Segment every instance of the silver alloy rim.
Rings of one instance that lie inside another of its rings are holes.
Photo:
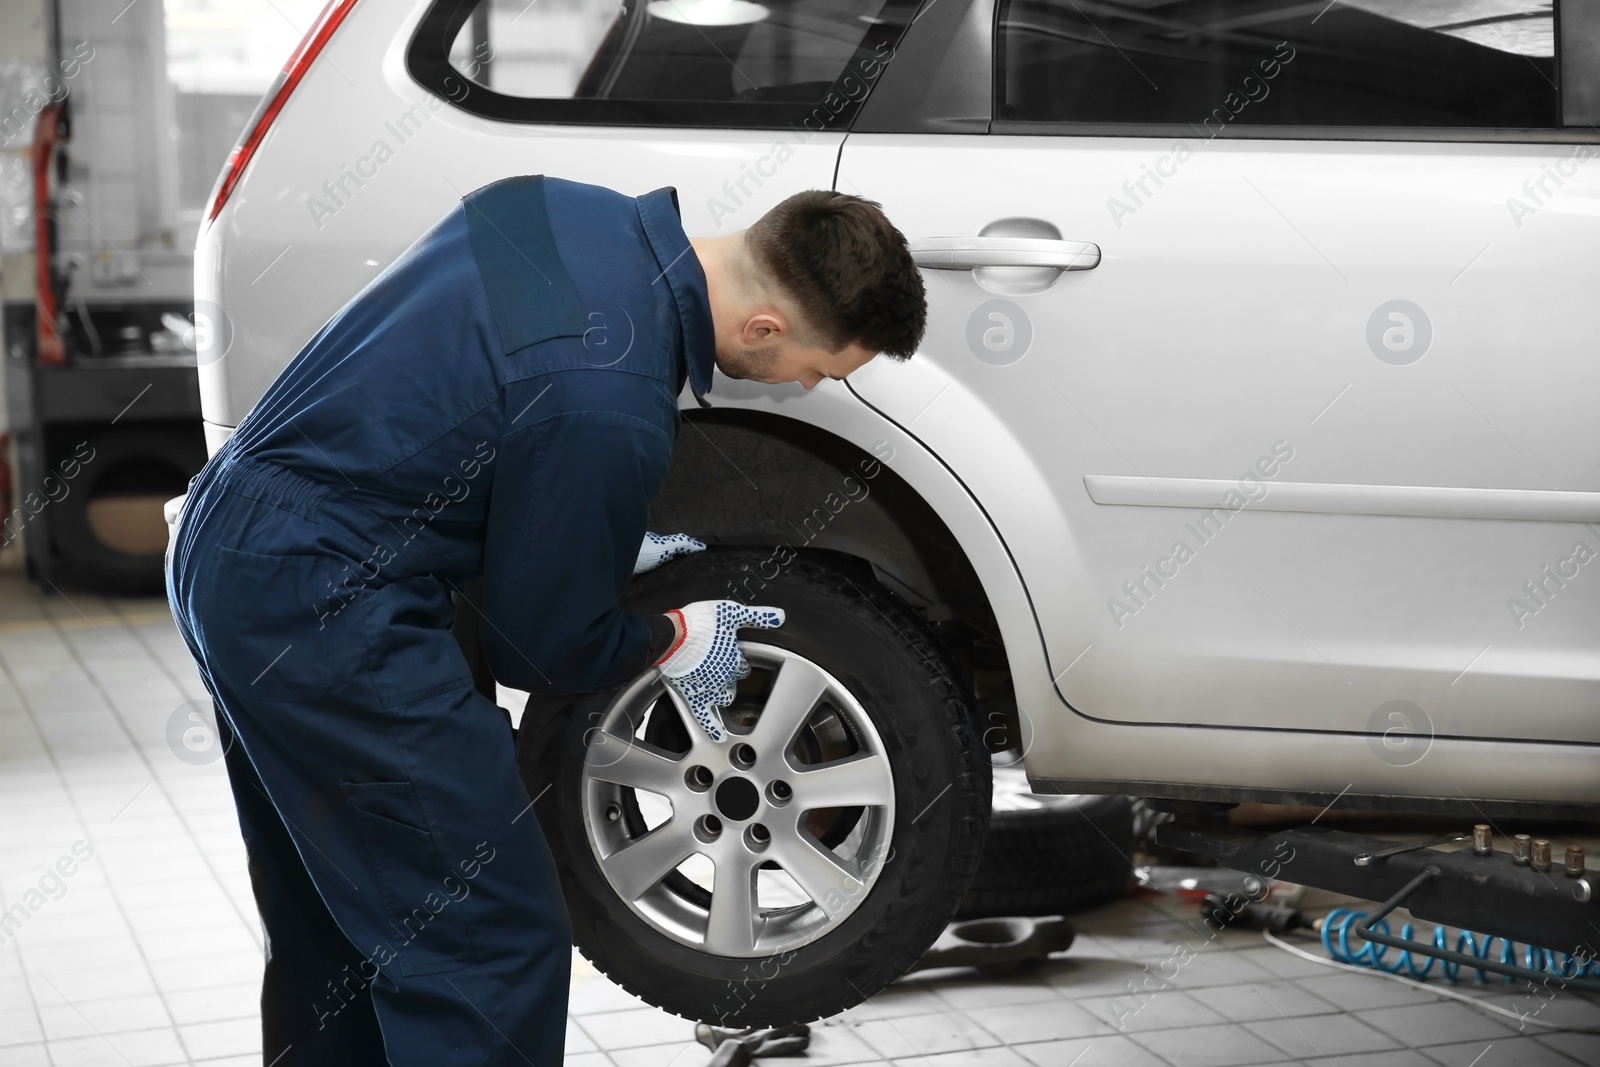
[[[725,742],[712,742],[653,668],[619,693],[587,733],[582,781],[583,813],[588,840],[599,867],[618,897],[661,933],[709,954],[730,957],[765,957],[815,941],[846,920],[863,903],[888,857],[895,816],[893,775],[880,737],[861,705],[837,680],[808,659],[773,645],[739,642],[760,681],[772,682],[752,722],[740,728],[734,721],[752,718],[748,700],[735,701]],[[671,752],[638,736],[653,708],[656,716],[673,710],[684,724],[690,746],[687,752]],[[846,738],[853,751],[838,758],[816,759],[826,738]],[[819,819],[846,833],[826,845],[814,832]],[[642,810],[651,806],[667,816],[655,825],[642,827]],[[696,881],[682,868],[698,863],[702,873]]]

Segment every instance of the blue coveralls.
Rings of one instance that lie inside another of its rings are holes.
[[[518,775],[503,713],[475,690],[467,661],[450,633],[453,593],[482,576],[483,646],[498,681],[538,692],[580,692],[615,686],[648,666],[650,629],[644,617],[617,608],[646,528],[648,502],[664,481],[680,417],[676,400],[686,376],[699,402],[710,388],[714,344],[705,277],[682,229],[671,187],[636,198],[560,179],[525,175],[473,191],[345,306],[307,344],[193,484],[169,555],[168,598],[232,743],[226,756],[269,950],[263,989],[265,1060],[280,1066],[339,1064],[559,1066],[562,1062],[571,934],[554,865]]]

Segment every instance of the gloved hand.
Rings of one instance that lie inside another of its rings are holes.
[[[633,574],[637,575],[646,572],[675,557],[705,550],[706,544],[684,533],[664,535],[647,532],[644,537],[634,569]]]
[[[713,741],[722,742],[727,733],[718,708],[732,703],[737,680],[750,675],[750,666],[737,645],[737,630],[743,627],[774,628],[784,623],[785,614],[782,608],[749,606],[733,600],[698,601],[666,613],[677,616],[684,629],[681,641],[658,666],[666,682],[675,690]]]

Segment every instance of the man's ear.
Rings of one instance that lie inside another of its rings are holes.
[[[781,313],[774,310],[765,310],[752,315],[746,322],[742,331],[740,340],[743,345],[752,347],[762,344],[769,344],[780,340],[787,332],[787,325]]]

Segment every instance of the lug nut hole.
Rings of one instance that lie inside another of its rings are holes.
[[[780,806],[786,804],[793,796],[792,789],[787,782],[780,780],[775,780],[767,786],[766,792],[769,803]]]
[[[694,834],[701,842],[710,842],[719,837],[722,830],[722,823],[717,816],[708,814],[700,817],[694,825]]]
[[[694,765],[685,774],[685,781],[688,788],[696,792],[703,792],[710,788],[714,780],[713,772],[708,768],[702,765]]]
[[[753,823],[744,831],[744,842],[746,847],[755,852],[763,852],[768,846],[771,839],[770,833],[762,823]]]
[[[747,769],[753,766],[756,761],[756,753],[752,746],[746,743],[739,743],[734,746],[730,754],[731,761],[742,769]]]

